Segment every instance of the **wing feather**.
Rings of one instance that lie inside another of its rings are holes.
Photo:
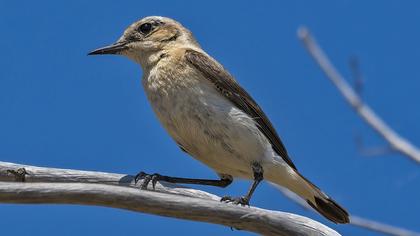
[[[263,111],[255,101],[236,81],[221,65],[207,55],[203,53],[190,49],[185,50],[185,56],[188,62],[202,73],[204,77],[214,84],[215,88],[224,96],[244,112],[253,118],[257,122],[259,130],[265,135],[270,142],[275,152],[291,167],[297,171],[296,167],[293,163],[273,126]]]

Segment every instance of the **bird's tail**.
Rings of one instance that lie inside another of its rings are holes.
[[[285,172],[276,172],[280,175],[269,175],[267,179],[268,180],[276,184],[278,184],[287,188],[306,200],[309,205],[322,215],[334,223],[338,223],[342,224],[349,223],[349,215],[346,210],[339,205],[316,186],[295,170],[289,169],[286,175]]]

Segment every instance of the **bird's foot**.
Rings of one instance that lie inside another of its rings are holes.
[[[151,182],[152,184],[153,190],[155,190],[156,183],[160,180],[162,180],[162,176],[161,175],[156,173],[152,174],[148,174],[142,171],[143,172],[138,173],[134,178],[135,183],[137,184],[138,181],[142,179],[143,179],[143,181],[140,187],[142,189],[147,189],[149,183]]]
[[[235,205],[249,206],[249,199],[245,196],[241,197],[237,197],[225,196],[223,197],[222,197],[220,201],[223,202],[237,204]]]

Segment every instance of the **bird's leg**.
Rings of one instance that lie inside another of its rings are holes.
[[[254,175],[254,179],[253,183],[245,196],[239,197],[233,198],[235,197],[226,196],[222,197],[221,201],[226,202],[231,202],[235,204],[248,205],[249,205],[250,200],[255,190],[259,184],[263,179],[263,170],[262,166],[258,163],[254,162],[251,167],[252,167],[253,175]]]
[[[163,181],[172,183],[185,184],[190,184],[207,185],[221,187],[225,187],[231,184],[232,182],[232,178],[230,177],[223,177],[219,180],[201,179],[185,178],[175,177],[166,176],[155,173],[156,174],[147,174],[144,172],[140,172],[140,173],[136,175],[134,179],[136,184],[140,179],[143,179],[143,182],[141,186],[141,189],[147,189],[148,183],[152,182],[153,189],[155,189],[155,186],[158,181]]]

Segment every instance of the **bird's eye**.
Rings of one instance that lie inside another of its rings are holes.
[[[148,23],[145,23],[141,25],[140,26],[138,29],[141,33],[145,34],[149,33],[152,29],[152,24]]]

